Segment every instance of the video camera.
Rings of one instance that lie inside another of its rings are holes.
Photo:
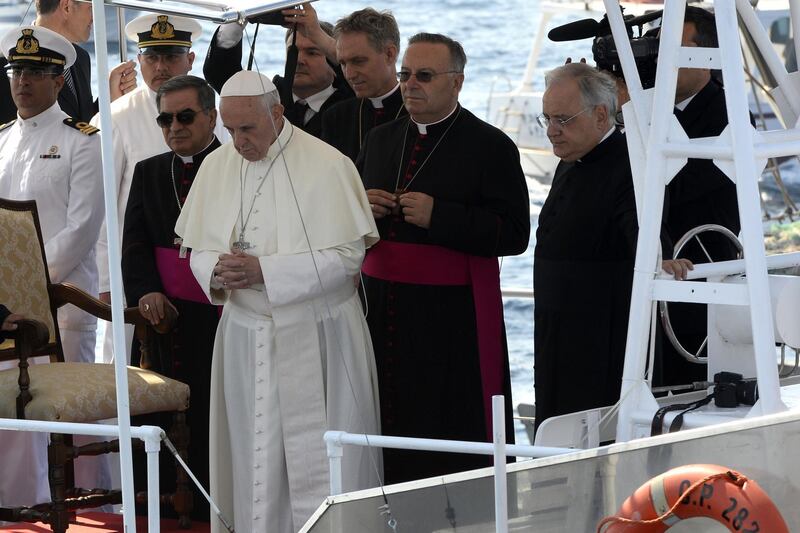
[[[617,48],[612,35],[607,15],[599,21],[592,19],[583,19],[554,28],[548,34],[549,39],[556,42],[579,40],[589,38],[594,38],[592,47],[593,57],[598,69],[606,71],[619,78],[624,78]],[[659,42],[658,30],[654,29],[643,33],[643,25],[662,17],[662,10],[637,17],[628,15],[623,17],[633,53],[643,88],[647,89],[653,87],[655,83],[656,70]],[[638,37],[633,37],[633,28],[638,28]]]

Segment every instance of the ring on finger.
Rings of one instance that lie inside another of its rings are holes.
[[[144,307],[145,312],[149,312],[150,308],[150,306],[147,302],[146,304],[145,302]]]

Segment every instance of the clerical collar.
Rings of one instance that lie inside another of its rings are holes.
[[[306,98],[301,98],[294,94],[292,94],[293,100],[295,102],[301,100],[305,101],[309,108],[316,113],[320,112],[321,107],[325,102],[336,90],[331,84],[325,89]]]
[[[424,124],[416,121],[411,118],[412,122],[417,126],[419,133],[423,135],[427,135],[427,128],[443,122],[450,118],[456,111],[459,106],[457,102],[455,106],[446,116],[439,120],[431,123]]]
[[[625,143],[624,134],[620,132],[613,126],[592,149],[580,159],[576,160],[576,163],[585,163],[590,164],[601,158],[619,142]]]
[[[269,148],[266,157],[260,161],[273,160],[289,142],[292,137],[293,125],[288,120],[284,119],[282,128],[276,139]]]
[[[203,149],[196,153],[192,155],[188,156],[183,156],[179,154],[175,154],[181,159],[184,164],[193,163],[194,158],[200,154],[204,153],[214,142],[216,139],[216,135],[212,134],[211,140]]]
[[[399,81],[390,91],[383,95],[376,98],[369,98],[369,99],[374,109],[382,109],[384,106],[383,101],[392,95],[398,90],[400,86]]]
[[[62,120],[65,115],[63,114],[61,109],[57,102],[54,102],[50,107],[35,116],[25,119],[18,116],[20,126],[24,132],[25,130],[43,127]]]

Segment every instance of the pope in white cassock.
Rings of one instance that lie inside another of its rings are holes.
[[[379,238],[359,175],[348,157],[285,121],[276,89],[267,76],[245,70],[231,77],[221,91],[220,116],[233,140],[210,154],[203,163],[174,230],[192,250],[191,265],[193,273],[214,304],[225,304],[216,337],[212,368],[210,438],[211,493],[223,514],[240,531],[297,532],[328,494],[329,475],[323,435],[328,428],[368,434],[379,431],[378,393],[372,345],[354,285],[366,250]],[[345,491],[377,486],[381,455],[365,448],[345,448],[343,480]],[[212,520],[212,531],[224,531],[220,523]]]

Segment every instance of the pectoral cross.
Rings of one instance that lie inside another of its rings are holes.
[[[183,246],[183,239],[178,237],[174,239],[173,244],[180,247],[179,254],[179,258],[183,259],[186,258],[187,254],[187,248]]]
[[[244,240],[244,234],[242,231],[239,235],[239,240],[233,243],[232,248],[239,251],[244,252],[248,249],[252,248],[252,245],[248,242]]]

